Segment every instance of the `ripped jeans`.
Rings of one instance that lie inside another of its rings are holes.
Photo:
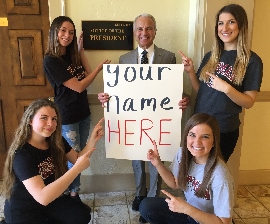
[[[89,116],[83,120],[73,124],[63,125],[62,126],[62,135],[73,149],[78,152],[82,150],[85,146],[88,138],[89,137],[90,125],[90,116]],[[69,186],[69,191],[72,192],[79,192],[81,183],[80,182],[80,173]],[[68,162],[68,169],[72,169],[73,165],[72,163]]]

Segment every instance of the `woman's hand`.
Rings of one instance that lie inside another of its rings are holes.
[[[212,88],[224,93],[227,94],[231,85],[229,84],[225,81],[215,75],[208,72],[205,73],[209,76],[209,83]]]
[[[98,93],[98,98],[101,103],[102,103],[102,107],[106,107],[105,106],[104,104],[109,101],[109,97],[110,99],[109,94],[105,93],[101,92],[103,93]]]
[[[159,155],[156,144],[155,139],[153,142],[154,149],[152,150],[153,149],[149,149],[147,155],[147,159],[151,161],[151,162],[155,167],[159,165],[161,162],[162,164],[162,162]]]
[[[93,149],[89,150],[82,155],[78,157],[76,162],[75,163],[73,167],[80,173],[84,170],[90,166],[90,159],[89,159],[91,155],[95,149],[96,148],[91,148]]]
[[[83,45],[83,32],[81,32],[81,33],[78,40],[78,51],[80,52],[84,50]]]
[[[105,59],[107,60],[102,61],[100,64],[99,63],[97,67],[98,71],[101,71],[103,69],[103,65],[106,64],[110,64],[111,60]]]
[[[180,51],[177,52],[182,56],[182,64],[184,64],[184,69],[187,73],[194,72],[195,72],[194,67],[194,66],[193,62],[191,58],[189,58]]]
[[[99,139],[101,139],[104,134],[102,123],[104,120],[104,118],[102,118],[97,124],[94,128],[88,141],[86,145],[86,146],[83,151],[84,151],[86,147],[87,149],[86,148],[87,152],[89,150],[93,152],[95,150],[96,144],[97,143]],[[81,153],[80,151],[79,154]],[[91,157],[91,154],[90,155]]]
[[[97,123],[92,132],[89,140],[95,142],[95,145],[99,139],[102,138],[103,134],[104,135],[103,127],[102,124],[104,120],[104,118],[101,118],[99,122]]]
[[[178,104],[180,110],[181,108],[183,113],[185,110],[189,105],[190,101],[188,97],[184,97],[184,98],[180,100]]]
[[[168,192],[164,190],[161,190],[161,192],[165,194],[165,195],[169,197],[164,200],[167,202],[167,203],[170,210],[174,212],[182,213],[186,214],[185,211],[186,206],[187,208],[187,202],[183,199],[179,197],[175,197]]]

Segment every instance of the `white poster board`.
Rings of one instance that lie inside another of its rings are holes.
[[[148,64],[144,65],[138,64],[110,64],[103,66],[104,92],[109,94],[110,98],[109,102],[105,104],[104,110],[105,124],[105,139],[106,157],[110,158],[136,160],[143,160],[147,161],[147,153],[148,149],[153,149],[152,141],[155,140],[162,161],[172,161],[180,145],[181,135],[181,125],[182,111],[178,105],[179,100],[182,99],[183,85],[183,64]]]

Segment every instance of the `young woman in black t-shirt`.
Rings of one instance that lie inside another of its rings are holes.
[[[5,221],[10,224],[17,223],[38,224],[63,223],[67,224],[82,223],[88,224],[91,219],[91,209],[80,201],[72,199],[69,195],[63,194],[75,177],[81,172],[89,166],[90,162],[89,158],[95,149],[97,141],[103,136],[102,118],[94,128],[92,133],[84,149],[78,153],[73,149],[61,135],[61,121],[59,112],[55,104],[47,99],[38,99],[31,103],[24,113],[20,123],[14,135],[14,138],[9,149],[3,173],[2,194],[6,199],[4,209]],[[67,161],[75,165],[67,171]]]

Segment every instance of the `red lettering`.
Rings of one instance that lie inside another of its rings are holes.
[[[169,131],[164,130],[167,126],[168,128],[169,123],[164,123],[166,122],[170,122],[173,120],[171,119],[160,119],[159,122],[159,127],[153,128],[158,125],[154,123],[151,119],[147,119],[135,120],[120,120],[114,121],[108,120],[107,123],[108,142],[111,142],[113,134],[117,134],[116,139],[118,138],[118,143],[120,146],[121,140],[122,137],[122,143],[124,140],[124,145],[129,146],[137,145],[138,140],[140,145],[143,145],[143,142],[147,142],[149,140],[153,143],[153,138],[151,137],[151,133],[153,136],[153,131],[155,130],[158,132],[159,136],[154,137],[160,139],[156,139],[157,144],[159,145],[166,146],[170,146],[171,144],[167,137],[164,137],[171,134],[171,130],[169,128]],[[169,143],[163,142],[166,141],[166,138]],[[139,125],[139,121],[140,123],[140,128]],[[113,123],[113,128],[112,126]],[[122,133],[121,131],[122,128]]]
[[[160,135],[165,134],[169,134],[172,132],[162,132],[162,122],[165,121],[170,121],[173,119],[161,119],[160,122],[160,132],[159,141],[159,145],[172,145],[169,143],[165,144],[167,143],[161,143],[162,139],[161,141],[162,136]]]
[[[111,133],[110,135],[111,131],[113,133],[118,133],[118,144],[120,144],[120,122],[118,119],[118,130],[115,131],[111,130],[110,121],[109,119],[108,122],[108,139],[109,137],[108,141],[111,142]]]
[[[142,119],[141,122],[140,138],[140,145],[142,145],[142,135],[143,133],[149,138],[152,143],[153,141],[146,131],[147,130],[149,130],[153,128],[153,121],[152,121],[149,119]],[[146,123],[143,121],[150,121],[152,125],[151,127],[147,128],[143,128],[143,123]]]
[[[125,120],[125,145],[135,145],[133,144],[128,144],[127,141],[127,135],[131,135],[135,133],[131,132],[127,132],[127,122],[136,122],[136,120]]]

